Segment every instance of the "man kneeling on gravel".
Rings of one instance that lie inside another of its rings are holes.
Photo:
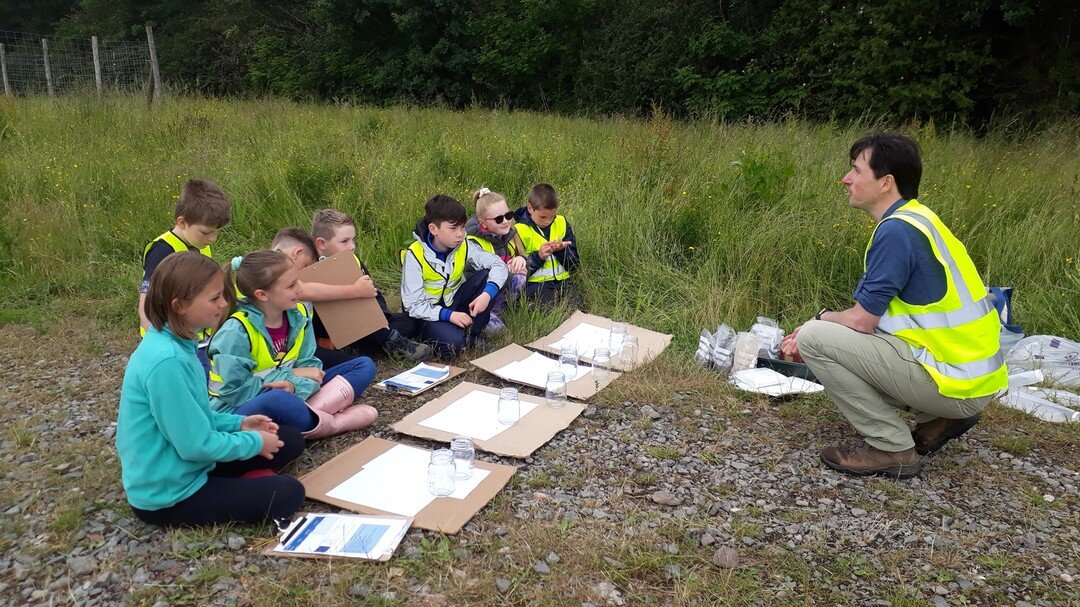
[[[851,206],[871,214],[878,222],[864,255],[864,273],[854,290],[855,305],[843,311],[823,310],[785,339],[781,348],[787,355],[801,355],[848,421],[863,435],[865,441],[854,446],[825,448],[819,456],[827,467],[853,475],[885,474],[903,479],[920,474],[923,456],[934,452],[975,425],[984,406],[1007,385],[1007,373],[999,343],[1000,320],[967,250],[935,213],[916,200],[922,169],[919,147],[910,137],[894,134],[874,134],[855,142],[849,152],[852,167],[843,180]],[[915,411],[917,424],[912,432],[898,410]]]

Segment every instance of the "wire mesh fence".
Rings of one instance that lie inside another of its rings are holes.
[[[147,89],[151,81],[150,52],[146,42],[121,41],[101,42],[97,43],[97,58],[98,70],[95,69],[94,44],[91,38],[44,37],[34,34],[0,30],[0,45],[2,45],[5,88],[4,92],[15,95],[53,94],[58,95],[96,91],[99,71],[102,91],[129,93]]]

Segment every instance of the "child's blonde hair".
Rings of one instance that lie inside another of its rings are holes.
[[[344,213],[334,209],[322,209],[314,213],[312,220],[311,237],[314,239],[322,238],[327,239],[332,239],[339,227],[346,225],[355,226],[354,220]]]
[[[195,298],[210,282],[214,277],[222,274],[221,268],[209,258],[195,251],[185,251],[169,255],[158,265],[151,277],[144,308],[147,317],[153,327],[160,331],[167,324],[175,336],[187,339],[195,339],[194,331],[203,327],[189,327],[180,314],[177,304],[186,304]]]
[[[486,218],[490,211],[491,207],[501,202],[506,204],[507,200],[501,193],[493,192],[487,188],[481,188],[473,193],[473,201],[475,204],[475,211],[478,218],[481,219]]]

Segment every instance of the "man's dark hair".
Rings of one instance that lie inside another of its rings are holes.
[[[918,144],[911,138],[905,135],[896,133],[877,133],[865,137],[855,142],[848,151],[852,165],[864,150],[870,150],[869,165],[876,179],[891,174],[894,178],[899,192],[904,198],[909,200],[917,198],[922,173],[921,154]]]
[[[425,221],[430,224],[434,224],[438,227],[442,222],[449,222],[455,226],[466,224],[467,214],[465,207],[458,201],[452,197],[444,194],[438,194],[431,198],[425,205]]]

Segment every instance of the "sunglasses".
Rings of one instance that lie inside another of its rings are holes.
[[[510,221],[514,219],[515,213],[511,211],[503,215],[496,215],[498,216],[487,218],[492,221],[493,221],[497,224],[501,224],[505,221]]]

